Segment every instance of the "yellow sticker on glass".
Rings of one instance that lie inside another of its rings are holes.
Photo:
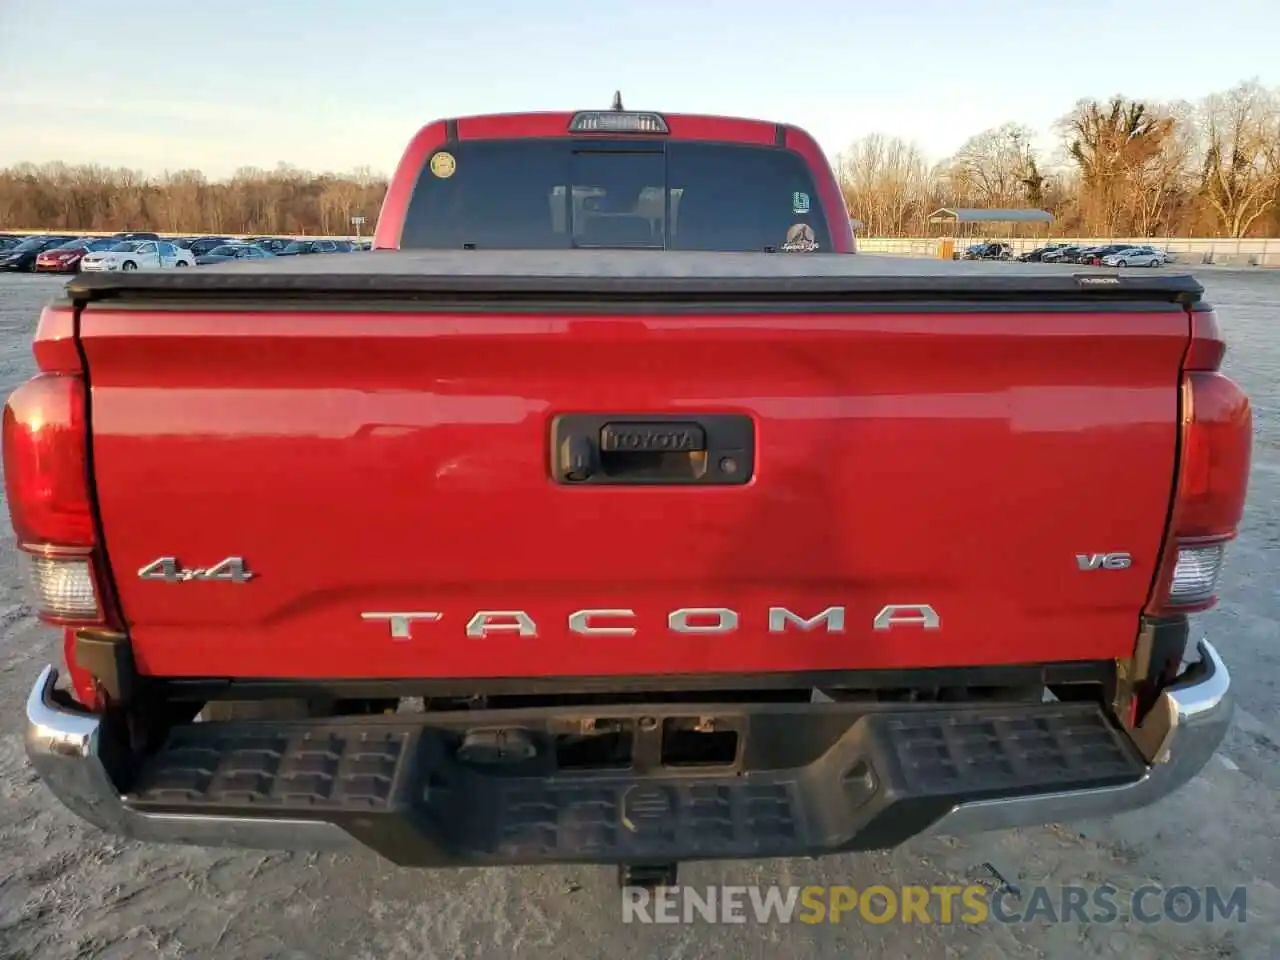
[[[431,157],[429,167],[432,174],[439,178],[450,178],[456,170],[456,160],[452,154],[443,151],[435,154]]]

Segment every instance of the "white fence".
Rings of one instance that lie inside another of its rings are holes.
[[[1102,238],[1095,237],[1006,238],[991,235],[986,241],[1010,243],[1019,254],[1050,243],[1058,244],[1099,245],[1121,243],[1152,246],[1173,253],[1181,263],[1219,264],[1223,265],[1280,267],[1280,238],[1259,238],[1237,239],[1211,238]],[[880,238],[859,236],[857,242],[859,251],[907,256],[940,257],[942,240],[938,238],[915,237],[911,238]],[[972,238],[954,238],[954,249],[958,253],[979,240]]]

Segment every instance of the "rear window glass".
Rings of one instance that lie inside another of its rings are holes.
[[[553,249],[598,247],[716,251],[759,251],[767,248],[831,250],[830,238],[809,167],[799,155],[778,147],[691,141],[637,144],[574,139],[467,140],[437,151],[425,164],[408,207],[401,239],[401,248]]]

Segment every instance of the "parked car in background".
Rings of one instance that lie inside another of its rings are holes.
[[[280,250],[277,255],[284,256],[318,254],[328,253],[351,252],[351,245],[349,241],[326,240],[296,240],[289,243]]]
[[[161,239],[157,233],[151,232],[121,232],[113,235],[113,239],[120,241],[145,240],[152,240],[157,241]]]
[[[277,254],[290,244],[294,242],[293,238],[268,236],[246,238],[243,242],[251,245],[256,246],[270,254]]]
[[[198,237],[185,246],[196,260],[217,247],[227,244],[237,242],[233,238],[222,236]]]
[[[1085,263],[1092,254],[1094,247],[1089,245],[1084,245],[1077,247],[1069,253],[1063,258],[1064,262],[1078,264]]]
[[[184,250],[169,242],[149,240],[119,241],[107,250],[86,254],[81,261],[81,270],[88,272],[191,267],[195,266],[195,260],[190,251]]]
[[[28,238],[0,253],[0,271],[35,271],[36,257],[43,251],[60,245],[77,238],[70,235],[40,235]]]
[[[195,259],[197,265],[207,265],[244,260],[264,259],[274,256],[256,245],[242,243],[221,244]]]
[[[1019,255],[1016,259],[1020,262],[1040,262],[1045,254],[1062,249],[1066,249],[1067,244],[1056,243],[1045,245]]]
[[[75,239],[40,252],[36,257],[34,268],[36,272],[65,273],[77,273],[84,256],[90,253],[108,250],[118,242],[113,239],[85,237]]]
[[[1102,265],[1113,267],[1160,267],[1174,261],[1173,256],[1150,246],[1139,246],[1122,249],[1104,256],[1101,261]]]
[[[998,242],[988,242],[968,247],[960,257],[964,260],[1012,260],[1015,252],[1010,244]]]
[[[1076,262],[1086,265],[1101,266],[1103,258],[1128,248],[1128,244],[1115,243],[1091,247],[1081,252]]]
[[[190,250],[194,246],[202,250],[210,249],[218,244],[234,242],[233,238],[221,235],[214,235],[210,236],[194,236],[178,238],[165,238],[170,242],[181,248]]]
[[[1046,263],[1070,263],[1075,262],[1074,258],[1085,248],[1079,245],[1069,245],[1057,249],[1046,251],[1041,255],[1041,262]]]

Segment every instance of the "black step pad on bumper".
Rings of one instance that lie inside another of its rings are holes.
[[[651,761],[660,754],[643,749],[644,725],[636,725],[636,763],[621,769],[558,769],[550,732],[565,714],[541,710],[502,713],[505,726],[522,728],[538,748],[537,757],[519,763],[478,765],[460,762],[455,752],[465,729],[494,723],[490,714],[363,717],[327,721],[194,724],[174,731],[165,747],[136,773],[126,804],[142,812],[330,820],[396,863],[438,865],[585,861],[599,863],[805,855],[894,846],[931,825],[957,802],[1109,787],[1135,782],[1147,768],[1127,737],[1094,704],[1054,703],[882,709],[846,705],[725,707],[725,724],[738,726],[741,742],[734,763],[718,767],[667,767]]]

